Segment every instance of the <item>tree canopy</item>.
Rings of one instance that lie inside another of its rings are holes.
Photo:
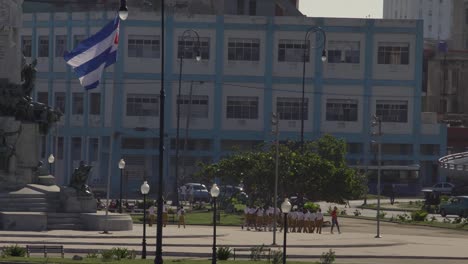
[[[362,176],[354,169],[348,167],[345,162],[346,146],[345,142],[330,135],[326,135],[316,141],[305,143],[303,149],[297,147],[297,142],[289,142],[279,145],[278,192],[279,197],[283,197],[301,194],[310,199],[341,203],[345,200],[357,198],[363,193],[364,189]],[[256,150],[247,152],[238,152],[222,159],[218,163],[208,164],[203,164],[201,169],[196,176],[201,182],[213,182],[216,177],[223,184],[237,185],[242,182],[245,190],[249,195],[252,202],[259,202],[266,205],[272,201],[274,194],[276,148],[274,144],[270,146],[263,146]]]

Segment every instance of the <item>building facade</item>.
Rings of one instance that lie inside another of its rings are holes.
[[[402,184],[427,184],[437,180],[437,160],[446,150],[446,127],[430,120],[421,121],[421,101],[423,30],[423,21],[404,20],[326,19],[322,18],[220,15],[199,15],[169,14],[166,21],[165,52],[165,84],[166,90],[164,175],[166,184],[170,186],[174,182],[177,96],[181,52],[184,51],[181,91],[179,182],[189,179],[198,162],[215,162],[237,149],[250,149],[259,143],[268,143],[274,141],[270,119],[271,112],[279,112],[281,140],[298,140],[300,136],[303,52],[305,47],[319,45],[320,39],[313,35],[308,42],[304,42],[305,31],[312,26],[321,26],[327,34],[327,63],[321,61],[322,50],[313,48],[306,58],[305,92],[305,140],[312,140],[329,133],[346,140],[348,147],[347,159],[350,165],[376,164],[376,155],[372,147],[372,116],[376,114],[382,117],[384,134],[381,138],[384,165],[420,165],[420,175],[399,174],[386,181],[397,181]],[[95,32],[114,16],[115,12],[25,13],[21,38],[23,52],[29,59],[38,58],[38,80],[34,94],[36,100],[53,105],[64,111],[64,117],[45,139],[41,154],[44,159],[52,152],[56,157],[54,169],[59,184],[67,183],[73,169],[82,159],[95,167],[89,184],[96,187],[105,185],[107,177],[111,175],[112,195],[116,194],[119,184],[118,162],[123,157],[127,163],[124,173],[124,188],[129,196],[135,195],[145,177],[155,187],[158,172],[160,63],[161,49],[160,17],[153,12],[130,12],[129,19],[121,23],[118,62],[105,72],[100,87],[86,92],[82,89],[70,68],[66,66],[62,56],[64,50],[70,50],[81,40]],[[180,36],[188,28],[198,32],[200,39],[201,62],[195,61],[194,41],[183,41]]]

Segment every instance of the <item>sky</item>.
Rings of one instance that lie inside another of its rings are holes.
[[[383,14],[383,0],[299,0],[299,8],[301,12],[307,16],[314,17],[343,17],[364,18],[370,15],[370,18],[382,18]]]

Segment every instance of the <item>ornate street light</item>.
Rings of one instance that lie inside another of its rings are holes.
[[[140,190],[143,195],[143,230],[142,249],[142,259],[146,259],[146,208],[146,195],[149,193],[150,187],[146,180],[142,185],[141,184]]]
[[[377,127],[378,129],[377,133],[372,133],[372,135],[377,137],[379,138],[377,143],[378,145],[378,174],[377,193],[377,233],[375,237],[376,238],[381,238],[380,229],[380,211],[381,179],[381,146],[382,138],[381,140],[382,132],[382,120],[380,116],[374,115],[373,118],[371,125],[373,127]]]
[[[196,40],[195,44],[193,48],[193,53],[195,53],[195,57],[196,61],[201,61],[200,42],[200,38],[198,33],[195,30],[189,29],[183,32],[179,40],[179,48],[182,49],[178,52],[180,56],[179,81],[178,92],[176,104],[177,104],[177,108],[176,135],[176,139],[175,146],[176,150],[175,157],[175,170],[174,193],[174,201],[173,205],[178,206],[179,202],[178,195],[179,162],[179,153],[180,121],[180,111],[181,91],[181,87],[183,67],[183,62],[185,55],[185,51],[188,49],[184,46],[187,39],[193,41],[194,36],[193,38],[192,34],[195,35]],[[186,118],[188,119],[191,114],[186,110]]]
[[[302,87],[301,110],[301,133],[300,138],[301,150],[303,150],[304,138],[304,134],[305,102],[305,84],[306,64],[307,58],[310,58],[310,49],[318,49],[322,48],[322,54],[321,58],[322,62],[326,62],[327,59],[325,47],[326,45],[326,34],[324,30],[320,27],[310,27],[306,32],[303,47],[303,66]],[[316,46],[307,45],[309,38],[312,33],[321,34],[323,42],[320,45]]]
[[[50,154],[48,158],[49,168],[49,174],[52,175],[52,165],[55,161],[55,158],[53,154]]]
[[[126,0],[121,0],[120,7],[118,13],[119,16],[121,20],[126,20],[128,17],[128,10],[126,2]]]
[[[284,231],[283,250],[283,264],[286,264],[286,245],[288,229],[288,218],[287,216],[290,211],[292,206],[288,198],[285,198],[284,202],[281,205],[281,209],[284,215]]]
[[[211,195],[213,199],[213,239],[212,258],[212,264],[216,264],[217,259],[216,250],[216,220],[217,201],[216,201],[218,196],[220,192],[220,190],[215,182],[212,187],[210,191]]]
[[[122,214],[122,196],[123,190],[122,192],[123,184],[123,171],[125,167],[125,163],[124,159],[120,159],[118,166],[120,170],[120,190],[119,207],[119,213]]]

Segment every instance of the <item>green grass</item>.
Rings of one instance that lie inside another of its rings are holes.
[[[187,225],[211,225],[213,217],[213,211],[194,211],[186,214],[185,221]],[[240,226],[243,222],[242,215],[238,214],[226,214],[222,211],[220,214],[220,220],[219,224],[227,226]],[[142,223],[143,215],[141,214],[131,214],[134,223]],[[172,216],[168,216],[169,224],[171,223]],[[177,225],[177,218],[175,218],[175,222]]]
[[[145,260],[138,259],[132,260],[126,260],[128,259],[117,261],[105,261],[99,258],[84,258],[80,261],[73,260],[69,258],[32,258],[14,257],[0,258],[0,263],[13,263],[17,262],[26,263],[46,263],[50,264],[55,263],[61,263],[65,264],[70,263],[94,263],[125,264],[150,264],[154,263],[154,256],[150,256]],[[201,260],[183,259],[185,260],[177,259],[164,259],[164,263],[194,264],[211,264],[211,260]],[[242,261],[236,260],[220,261],[218,260],[219,263],[240,264],[245,264],[249,263],[262,264],[269,263],[264,261]],[[292,261],[288,261],[288,264],[303,264],[307,262]]]

